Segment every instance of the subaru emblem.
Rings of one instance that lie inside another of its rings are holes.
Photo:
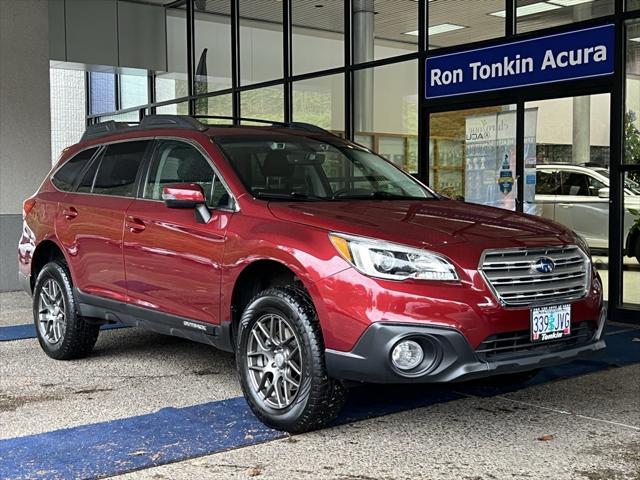
[[[555,262],[551,258],[547,257],[540,257],[534,263],[533,267],[537,272],[545,274],[553,272],[555,268]]]

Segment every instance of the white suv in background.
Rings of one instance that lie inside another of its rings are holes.
[[[609,171],[601,167],[589,167],[566,164],[543,164],[536,167],[537,173],[535,203],[535,214],[551,219],[570,228],[584,237],[595,253],[608,249],[609,201]],[[640,262],[640,232],[637,213],[640,209],[640,184],[627,179],[625,183],[624,236],[625,251],[627,256],[634,257]]]

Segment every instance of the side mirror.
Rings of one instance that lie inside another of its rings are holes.
[[[198,205],[202,205],[206,203],[204,193],[200,185],[193,183],[182,183],[178,184],[165,185],[162,190],[162,198],[168,208],[194,208]]]
[[[610,189],[607,187],[603,187],[598,190],[598,197],[603,198],[609,198],[610,194]]]

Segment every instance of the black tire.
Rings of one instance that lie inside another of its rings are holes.
[[[68,268],[64,262],[57,260],[44,265],[36,280],[33,298],[33,314],[37,337],[41,347],[49,357],[59,360],[67,360],[81,358],[90,354],[97,340],[99,332],[99,325],[87,323],[79,314],[73,291],[73,286]],[[60,292],[61,304],[64,308],[64,328],[60,330],[58,340],[54,341],[48,333],[47,327],[39,321],[40,315],[41,298],[44,289],[50,290],[54,283],[58,286]]]
[[[633,253],[639,264],[640,262],[640,235],[638,235],[636,239],[634,249],[635,249]]]
[[[243,393],[254,414],[264,423],[273,428],[291,433],[300,433],[320,428],[326,425],[336,418],[345,401],[345,390],[342,384],[328,376],[325,364],[323,339],[317,315],[311,301],[305,292],[292,287],[274,287],[263,291],[251,300],[242,317],[238,329],[236,352],[236,361]],[[268,316],[280,316],[296,336],[296,341],[299,346],[301,370],[297,392],[288,405],[282,408],[272,408],[262,392],[256,391],[255,378],[250,376],[248,349],[253,327]]]

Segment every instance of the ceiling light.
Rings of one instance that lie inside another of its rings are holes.
[[[549,2],[550,3],[564,7],[569,7],[577,5],[586,3],[593,2],[593,0],[548,0]]]
[[[515,10],[518,17],[534,14],[557,9],[562,8],[558,5],[554,5],[549,3],[543,2],[536,3],[519,7]],[[490,15],[504,18],[506,15],[506,10],[502,10],[488,14]]]
[[[444,23],[428,27],[428,35],[430,36],[448,32],[466,28],[465,26],[455,24]],[[417,30],[412,31],[404,32],[405,35],[409,35],[418,36],[420,32]]]

